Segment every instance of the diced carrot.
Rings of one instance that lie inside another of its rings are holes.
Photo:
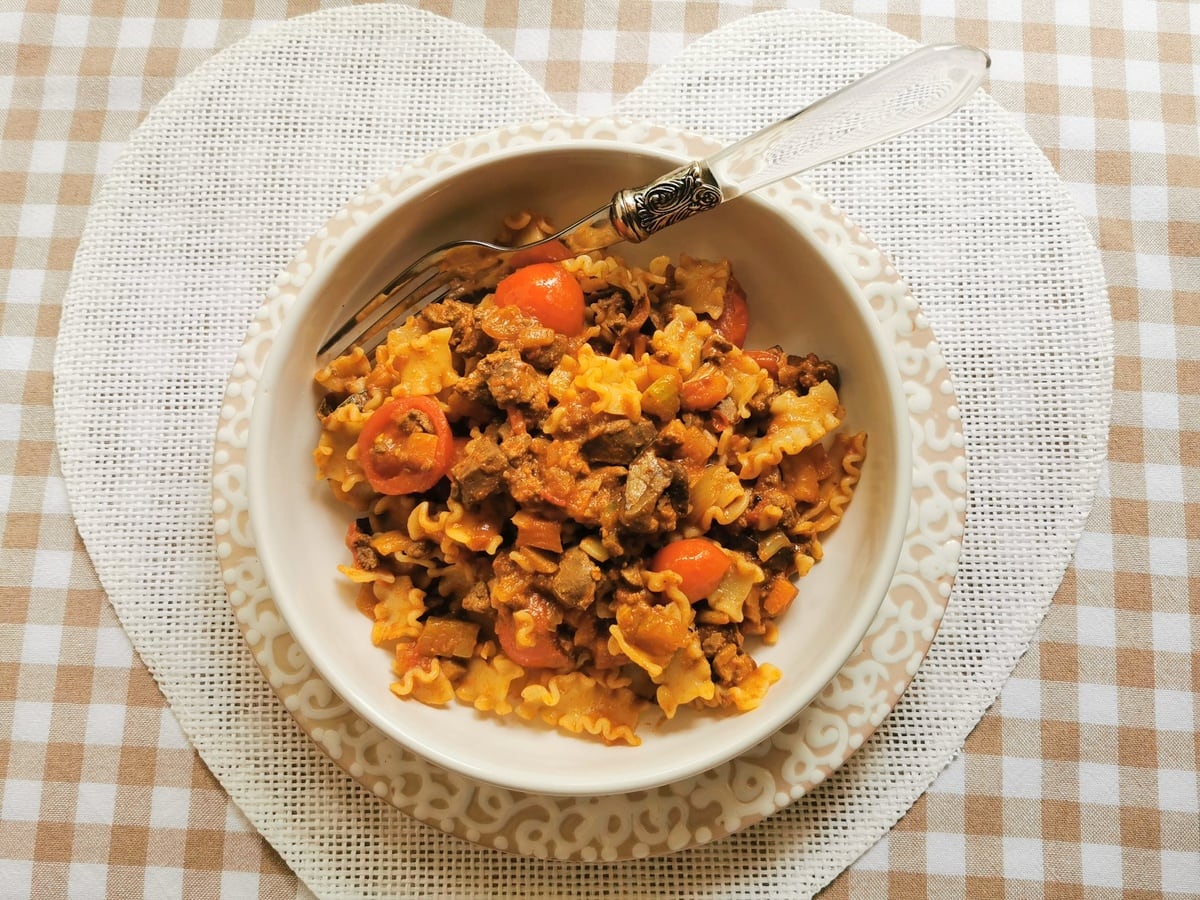
[[[728,393],[730,385],[725,375],[718,370],[710,368],[684,382],[680,391],[681,406],[686,410],[697,411],[710,409],[717,405]]]
[[[776,617],[786,610],[798,594],[798,588],[788,579],[780,576],[775,578],[762,602],[762,609],[769,616]]]

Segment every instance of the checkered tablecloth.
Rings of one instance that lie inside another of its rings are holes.
[[[1035,642],[957,760],[887,837],[832,884],[827,896],[1012,895],[1064,896],[1200,894],[1200,815],[1197,774],[1200,673],[1200,320],[1200,2],[1078,0],[861,0],[820,5],[871,20],[925,43],[960,41],[987,47],[994,61],[988,90],[1023,123],[1054,164],[1089,222],[1103,255],[1116,329],[1115,389],[1108,465],[1076,557]],[[60,306],[89,204],[132,129],[183,74],[248,32],[317,7],[309,2],[31,1],[0,7],[0,771],[0,896],[294,896],[307,891],[244,819],[193,752],[107,603],[73,524],[54,450],[51,371]],[[782,4],[727,2],[446,2],[421,5],[483,31],[514,56],[565,110],[599,114],[690,41],[738,17]]]

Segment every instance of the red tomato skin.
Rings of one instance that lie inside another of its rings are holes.
[[[671,542],[660,549],[653,558],[651,568],[655,571],[673,571],[682,578],[680,588],[691,604],[695,604],[708,597],[722,581],[731,564],[730,559],[716,543],[706,538],[689,538]]]
[[[713,330],[739,348],[743,347],[748,333],[749,323],[749,311],[745,295],[740,286],[733,280],[727,289],[724,299],[725,306],[721,315],[712,321]]]
[[[535,318],[547,327],[567,336],[575,336],[583,332],[585,301],[582,289],[574,276],[554,262],[538,262],[518,269],[498,283],[494,293],[494,302],[499,306],[515,306],[524,314]]]
[[[519,250],[512,255],[510,262],[514,269],[524,267],[535,263],[556,262],[569,258],[575,255],[560,241],[556,240],[544,244]]]
[[[743,352],[752,359],[773,378],[777,379],[779,370],[779,362],[777,354],[769,350],[747,350]]]
[[[364,426],[357,440],[359,462],[372,488],[379,494],[395,495],[424,492],[433,487],[448,471],[454,456],[454,443],[449,424],[438,402],[429,396],[392,398],[378,408]],[[421,472],[403,472],[391,476],[377,470],[372,463],[372,447],[375,439],[401,416],[410,410],[418,410],[432,422],[437,440],[432,467]]]
[[[525,668],[560,668],[566,666],[570,661],[555,642],[555,634],[550,625],[551,612],[548,601],[536,595],[531,597],[525,609],[533,614],[537,630],[534,645],[528,648],[518,643],[514,611],[504,608],[498,611],[495,624],[496,635],[502,649],[509,659]]]

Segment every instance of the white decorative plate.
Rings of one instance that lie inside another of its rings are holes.
[[[939,350],[918,306],[882,252],[839,211],[793,178],[757,193],[799,220],[813,238],[854,261],[847,275],[861,287],[891,342],[909,404],[913,460],[912,496],[905,542],[889,592],[860,647],[811,705],[774,735],[751,750],[696,777],[634,794],[581,798],[534,795],[491,786],[439,768],[409,752],[362,719],[334,693],[293,638],[276,607],[256,555],[245,490],[245,454],[254,388],[280,325],[319,255],[330,252],[353,223],[428,176],[514,145],[577,139],[628,141],[699,159],[719,148],[705,138],[632,121],[572,119],[518,126],[467,139],[381,179],[334,216],[280,274],[251,325],[228,382],[213,457],[213,511],[218,556],[233,612],[254,657],[285,706],[322,749],[365,788],[423,822],[476,843],[532,856],[577,860],[608,860],[668,853],[726,836],[786,806],[826,778],[864,742],[892,709],[922,662],[944,613],[958,559],[966,496],[966,462],[953,388]]]

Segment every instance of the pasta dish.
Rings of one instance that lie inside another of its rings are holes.
[[[782,673],[752,656],[753,644],[776,640],[776,621],[798,597],[795,581],[822,558],[821,539],[844,515],[865,458],[866,434],[842,434],[838,368],[831,362],[781,349],[743,349],[752,307],[726,261],[659,257],[639,269],[612,255],[568,256],[564,248],[534,257],[489,291],[462,291],[429,306],[393,331],[371,357],[356,347],[319,371],[321,435],[314,454],[318,475],[357,514],[345,536],[350,558],[341,571],[357,588],[357,606],[371,621],[371,641],[393,654],[394,694],[437,706],[460,701],[486,713],[536,720],[613,743],[637,744],[642,714],[671,718],[683,707],[732,712],[754,710]],[[524,244],[553,230],[528,212],[507,221],[502,240]]]

